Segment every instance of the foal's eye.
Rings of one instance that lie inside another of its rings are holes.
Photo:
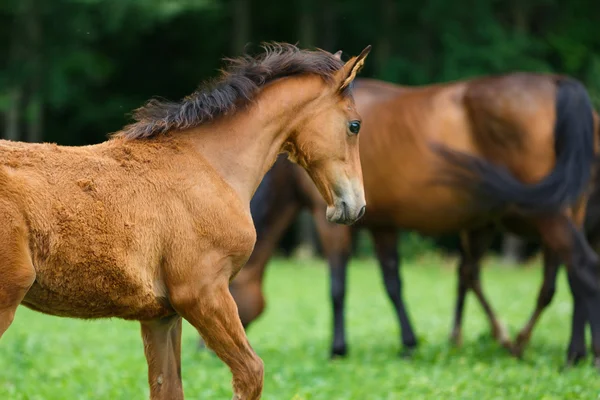
[[[358,121],[351,121],[348,126],[348,128],[349,132],[355,135],[359,133],[361,127],[361,123]]]

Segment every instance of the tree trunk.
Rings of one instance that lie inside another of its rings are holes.
[[[322,0],[323,8],[322,18],[323,26],[320,46],[325,50],[334,53],[340,49],[336,48],[337,42],[337,32],[336,28],[337,14],[337,4],[336,0]]]
[[[392,51],[393,29],[395,24],[396,10],[396,3],[392,0],[380,0],[380,8],[381,28],[376,47],[376,66],[377,76],[383,79],[387,78],[385,73]]]
[[[250,41],[251,31],[251,19],[250,0],[232,0],[231,5],[232,3],[233,33],[231,51],[233,55],[239,55],[244,53],[246,44]]]
[[[43,118],[43,111],[44,97],[42,92],[43,88],[42,41],[42,22],[40,17],[38,5],[35,0],[27,0],[26,22],[25,20],[27,35],[29,39],[28,54],[28,60],[31,70],[29,80],[27,132],[26,140],[30,142],[42,142]]]
[[[315,23],[313,1],[311,0],[302,0],[300,3],[299,30],[298,34],[300,46],[306,48],[311,47],[315,45]]]
[[[10,104],[6,114],[4,136],[5,139],[15,141],[20,140],[20,128],[19,130],[21,116],[23,92],[21,86],[15,86],[9,91]]]

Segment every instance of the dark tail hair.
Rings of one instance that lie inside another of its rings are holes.
[[[433,148],[443,159],[455,167],[444,171],[442,180],[449,184],[464,186],[480,200],[483,208],[491,210],[513,204],[523,213],[554,212],[574,203],[586,189],[591,176],[592,167],[595,161],[594,146],[594,129],[593,110],[590,98],[584,86],[574,79],[565,77],[557,81],[555,139],[556,163],[551,173],[538,183],[526,184],[519,181],[504,167],[490,163],[486,160],[437,145]]]

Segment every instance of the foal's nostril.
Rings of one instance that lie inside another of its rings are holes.
[[[359,212],[357,219],[359,219],[363,217],[366,211],[366,206],[362,206],[362,207]]]

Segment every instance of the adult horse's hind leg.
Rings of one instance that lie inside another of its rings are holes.
[[[371,230],[374,241],[376,253],[379,261],[384,283],[388,296],[394,307],[400,324],[401,332],[401,338],[404,348],[402,353],[407,356],[417,346],[417,342],[402,295],[402,282],[399,271],[398,232],[394,229],[392,230]]]
[[[573,223],[569,218],[563,215],[559,215],[538,219],[537,224],[544,244],[559,254],[567,265],[569,283],[574,300],[573,329],[571,340],[567,353],[567,363],[574,363],[585,354],[585,349],[581,348],[584,335],[574,329],[584,330],[581,321],[585,312],[590,323],[592,334],[592,347],[594,355],[594,362],[596,366],[600,366],[600,312],[600,286],[598,270],[598,257],[590,247],[583,233]]]
[[[15,228],[10,226],[4,226],[0,228],[0,339],[12,322],[17,308],[25,296],[27,292],[35,280],[36,274],[30,258],[24,229]],[[11,220],[18,220],[16,219],[11,216]]]
[[[234,400],[255,400],[260,398],[262,392],[264,368],[262,360],[258,357],[250,345],[240,320],[235,302],[228,288],[228,279],[222,276],[215,276],[214,270],[206,272],[203,268],[196,268],[194,272],[181,277],[176,284],[169,284],[170,299],[172,305],[178,313],[197,329],[209,348],[230,368],[233,376]],[[231,266],[223,266],[219,271],[231,270]]]
[[[148,365],[148,379],[150,387],[150,398],[153,400],[171,399],[175,400],[184,398],[181,377],[181,333],[182,321],[180,316],[174,316],[156,321],[147,321],[141,322],[142,337],[144,342],[144,350]]]
[[[512,352],[516,357],[521,357],[525,348],[529,341],[534,327],[545,308],[551,303],[555,293],[557,275],[561,262],[560,257],[554,252],[546,247],[543,248],[544,263],[544,272],[543,283],[537,298],[536,308],[526,324],[517,336]]]
[[[450,339],[455,345],[462,345],[462,318],[467,291],[471,289],[475,294],[488,318],[493,336],[504,348],[510,348],[511,344],[508,333],[505,327],[496,316],[492,308],[483,291],[480,280],[480,265],[482,257],[488,249],[493,239],[494,230],[490,228],[485,228],[480,230],[466,231],[460,232],[461,244],[460,248],[461,254],[461,258],[458,270],[458,279],[457,298],[455,310],[454,323]]]

